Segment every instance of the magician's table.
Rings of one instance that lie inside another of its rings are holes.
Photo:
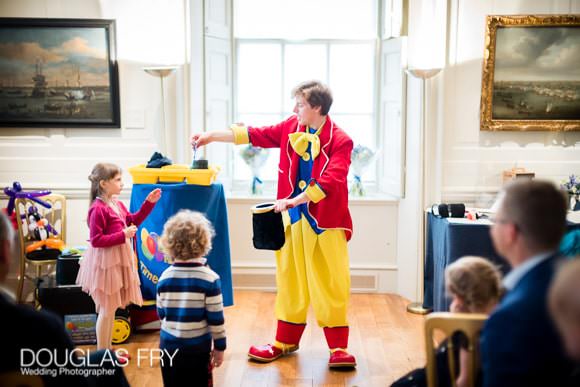
[[[147,196],[153,189],[160,188],[163,195],[151,213],[139,227],[136,236],[136,247],[139,263],[139,272],[144,303],[144,309],[150,308],[155,310],[156,284],[158,279],[169,264],[164,261],[164,257],[159,248],[158,239],[162,233],[165,222],[173,215],[183,208],[203,213],[211,222],[215,230],[215,236],[213,240],[211,253],[207,256],[208,264],[220,277],[222,288],[224,306],[233,306],[233,299],[227,210],[223,186],[217,183],[207,186],[179,183],[164,183],[160,184],[133,184],[130,206],[131,213],[137,211]]]

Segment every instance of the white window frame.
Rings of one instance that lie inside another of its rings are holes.
[[[400,165],[394,166],[401,169],[400,180],[391,187],[383,182],[387,159],[385,155],[390,149],[382,149],[385,134],[383,131],[385,123],[381,115],[381,95],[385,92],[382,88],[383,76],[383,52],[385,39],[402,35],[406,35],[406,18],[408,4],[407,0],[376,0],[376,13],[375,17],[376,29],[376,37],[369,39],[317,39],[295,40],[274,38],[270,39],[252,38],[234,38],[232,29],[233,84],[232,97],[232,114],[235,121],[239,114],[238,110],[237,91],[239,77],[236,56],[237,58],[240,42],[259,43],[294,44],[298,43],[313,44],[327,44],[327,51],[332,43],[365,43],[374,42],[374,68],[373,108],[371,115],[376,150],[380,152],[375,163],[375,175],[373,181],[365,181],[365,187],[368,194],[397,198],[404,197],[405,172],[404,140],[406,136],[405,129],[405,122],[399,123],[403,143],[394,146],[402,146]],[[240,147],[231,147],[228,156],[231,161],[227,168],[232,189],[235,194],[246,195],[249,190],[250,181],[246,179],[235,179],[234,174],[235,164],[243,163],[238,155]],[[272,197],[276,191],[276,179],[264,181],[263,191],[265,196]],[[279,112],[281,121],[289,115],[290,106],[281,106]],[[283,75],[282,79],[281,92],[284,93],[284,60],[285,50],[282,46],[281,64]],[[386,29],[394,23],[400,26],[396,33]],[[403,70],[406,66],[406,52],[401,52]],[[403,113],[406,105],[404,92],[401,99]],[[406,81],[403,76],[403,92],[406,87]],[[392,17],[400,18],[400,20],[385,20]],[[283,104],[287,96],[282,95],[281,100]],[[340,114],[336,120],[340,125]],[[387,125],[398,125],[394,121]],[[353,179],[349,173],[349,183]],[[394,12],[391,8],[400,8]],[[273,120],[272,125],[279,121]],[[252,125],[251,121],[245,123]],[[336,113],[331,115],[335,117]],[[265,114],[273,114],[269,112]]]
[[[325,45],[327,54],[327,78],[330,71],[330,49],[333,44],[369,44],[374,46],[374,79],[373,83],[376,85],[378,81],[377,77],[379,68],[380,53],[378,49],[380,40],[378,36],[374,39],[312,39],[297,41],[285,39],[234,38],[234,58],[239,51],[240,44],[279,44],[281,47],[281,54],[280,58],[281,62],[282,76],[280,80],[281,96],[281,104],[283,105],[288,96],[284,95],[284,74],[285,70],[284,66],[285,60],[286,46],[300,44],[312,44]],[[340,124],[340,118],[341,114],[370,116],[374,135],[374,146],[378,147],[380,138],[377,105],[378,93],[378,88],[373,86],[372,108],[370,114],[362,113],[339,113],[331,114],[333,118],[336,117],[337,124]],[[238,74],[238,67],[236,63],[233,70],[234,74],[233,108],[235,121],[240,114],[275,114],[275,112],[239,112],[237,100]],[[249,186],[250,182],[245,179],[236,179],[235,174],[236,162],[241,159],[236,155],[233,155],[235,161],[232,167],[232,186],[235,191],[243,191]],[[377,164],[373,178],[365,180],[365,187],[369,193],[375,193],[378,191],[379,165],[377,160]],[[282,121],[293,113],[291,110],[292,106],[281,106],[279,112],[280,119],[271,123],[272,125]],[[264,179],[263,193],[268,193],[275,192],[276,188],[276,180],[268,179]],[[328,84],[329,79],[321,79],[322,82]],[[234,148],[234,152],[238,151],[238,148]],[[381,159],[380,154],[378,159]]]

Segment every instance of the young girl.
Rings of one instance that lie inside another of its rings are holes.
[[[148,196],[138,212],[134,214],[129,213],[124,204],[116,199],[123,187],[121,170],[117,165],[106,163],[99,163],[93,169],[89,178],[91,182],[91,204],[88,214],[88,222],[90,233],[90,246],[80,263],[80,267],[76,282],[91,296],[94,301],[98,315],[96,327],[98,349],[109,349],[111,345],[113,323],[116,310],[132,303],[142,305],[139,276],[135,266],[133,249],[130,240],[136,233],[137,227],[149,214],[161,196],[161,189],[155,189]]]
[[[489,261],[479,257],[468,256],[459,259],[448,266],[445,271],[445,276],[447,291],[452,298],[450,311],[456,313],[473,313],[490,314],[499,301],[502,292],[501,281],[501,275],[497,268]],[[461,333],[457,332],[451,338],[454,344],[454,348],[461,348],[455,355],[458,359],[459,373],[456,382],[458,387],[467,387],[467,373],[470,353],[463,348],[467,348],[466,337]],[[453,385],[449,379],[447,345],[445,341],[439,348],[436,356],[437,366],[438,386],[443,387]],[[425,367],[411,372],[391,385],[395,387],[427,387]]]
[[[445,274],[447,287],[447,291],[452,298],[449,311],[456,313],[476,313],[489,315],[498,303],[502,294],[501,273],[491,262],[483,258],[471,256],[466,256],[454,262],[446,268]],[[455,338],[459,343],[459,361],[459,373],[456,382],[458,387],[466,387],[468,382],[467,376],[470,353],[465,349],[467,345],[464,334],[456,334]]]

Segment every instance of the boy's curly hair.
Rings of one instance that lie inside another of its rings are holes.
[[[163,233],[160,240],[161,245],[164,251],[170,256],[172,260],[184,260],[206,256],[212,248],[212,239],[215,233],[210,221],[201,213],[189,210],[181,210],[165,223]]]

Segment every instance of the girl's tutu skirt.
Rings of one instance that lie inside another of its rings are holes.
[[[143,301],[140,286],[140,281],[136,266],[133,250],[128,240],[124,244],[107,247],[89,247],[80,262],[80,267],[76,282],[81,286],[83,291],[89,294],[95,303],[97,313],[114,313],[119,308],[123,308],[132,303],[142,305]]]

